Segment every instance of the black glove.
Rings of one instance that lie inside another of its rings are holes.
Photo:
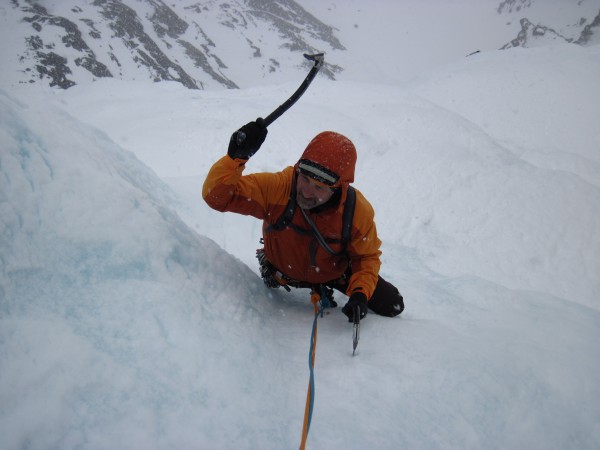
[[[233,159],[239,158],[246,160],[256,153],[264,141],[268,132],[266,127],[262,118],[258,118],[256,121],[248,123],[232,134],[229,144],[228,151],[228,155]]]
[[[342,308],[342,312],[349,318],[349,322],[354,322],[354,312],[358,307],[359,315],[360,319],[363,319],[367,314],[368,308],[368,304],[366,295],[362,292],[353,292],[345,306]]]

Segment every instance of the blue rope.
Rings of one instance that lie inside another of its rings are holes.
[[[317,321],[319,314],[323,312],[323,307],[315,315],[311,336],[311,346],[310,344],[308,363],[309,363],[310,379],[309,383],[310,387],[310,396],[309,411],[307,425],[307,434],[310,427],[314,403],[315,393],[314,376],[313,357],[314,341],[315,333],[317,325]]]
[[[315,394],[314,374],[313,359],[313,354],[315,342],[315,335],[317,327],[317,320],[319,316],[323,317],[324,309],[331,307],[330,298],[325,288],[321,285],[320,288],[320,308],[315,314],[311,336],[311,342],[309,352],[308,365],[309,363],[310,379],[309,383],[310,389],[310,399],[307,426],[307,435],[311,423]]]

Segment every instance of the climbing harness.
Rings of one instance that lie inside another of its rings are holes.
[[[303,215],[311,228],[307,230],[302,228],[292,222],[297,207],[296,198],[296,175],[293,176],[292,183],[292,187],[289,198],[288,203],[280,217],[273,223],[267,226],[266,232],[279,231],[289,228],[302,235],[312,235],[323,249],[333,256],[340,256],[345,255],[347,246],[351,239],[352,225],[355,211],[356,201],[356,191],[352,186],[348,186],[342,217],[341,239],[327,239],[322,236],[314,223],[308,216],[304,210],[300,208]],[[337,253],[329,246],[329,242],[334,243],[341,243],[342,249]]]
[[[263,248],[256,249],[256,257],[259,262],[259,266],[260,274],[265,285],[270,288],[277,288],[282,287],[289,292],[291,291],[290,287],[299,288],[312,288],[313,284],[292,279],[281,272],[267,259]],[[262,237],[260,242],[263,243]]]
[[[264,249],[256,249],[256,257],[259,262],[259,266],[260,274],[265,285],[270,288],[275,288],[284,287],[289,293],[291,290],[285,276],[274,266],[269,262],[264,253]]]

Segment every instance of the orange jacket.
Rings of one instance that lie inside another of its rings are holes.
[[[380,266],[381,242],[377,235],[373,208],[363,195],[356,189],[355,211],[350,241],[346,249],[347,256],[335,257],[326,252],[311,234],[302,235],[290,228],[279,231],[267,230],[268,226],[275,223],[283,213],[291,192],[295,169],[291,166],[278,173],[258,173],[242,176],[246,161],[238,159],[234,160],[226,155],[215,163],[209,172],[203,187],[203,197],[209,206],[216,210],[250,215],[263,220],[263,234],[265,255],[270,262],[289,278],[314,284],[324,283],[338,279],[351,264],[352,272],[346,292],[348,296],[355,291],[363,291],[369,300],[376,286]],[[324,238],[341,239],[342,217],[348,184],[343,182],[341,199],[337,207],[327,209],[317,214],[307,212]],[[311,229],[298,206],[291,222],[304,229]],[[341,250],[341,244],[330,244],[331,248],[337,252]]]

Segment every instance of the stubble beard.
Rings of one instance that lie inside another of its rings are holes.
[[[296,197],[296,201],[299,207],[305,210],[309,210],[319,205],[320,204],[320,200],[318,198],[314,198],[310,199],[302,197],[301,193],[297,193]]]

